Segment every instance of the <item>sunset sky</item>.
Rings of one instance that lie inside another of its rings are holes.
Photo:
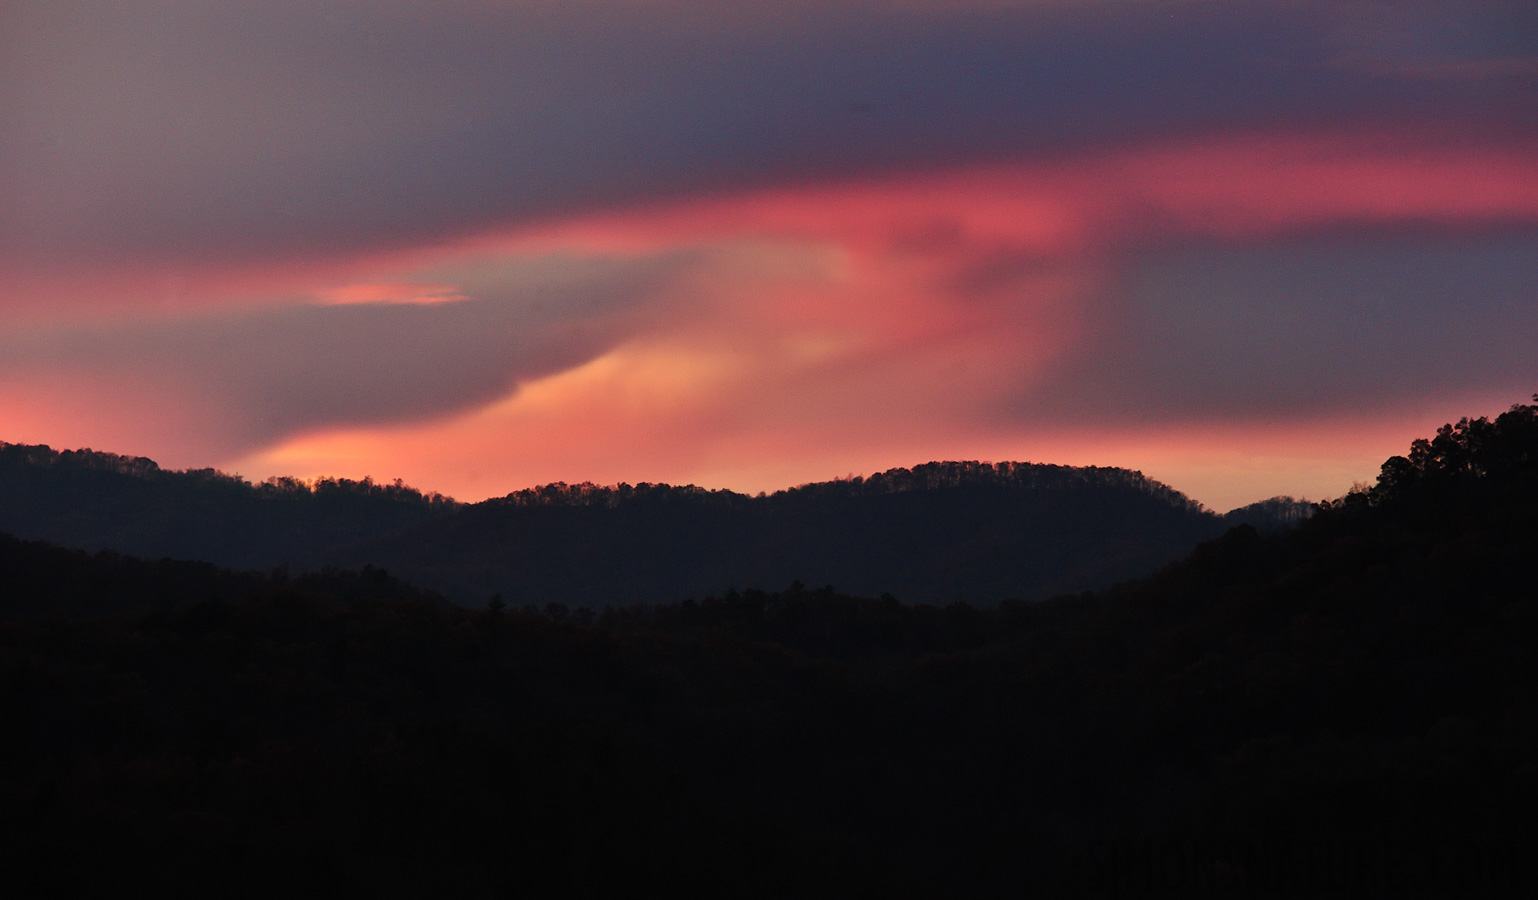
[[[757,491],[941,459],[1014,460],[1138,468],[1220,511],[1277,494],[1334,497],[1449,417],[1495,413],[1538,392],[1538,2],[1485,0],[521,0],[5,2],[0,5],[0,440],[150,456],[169,467],[214,467],[248,476],[371,475],[474,500],[549,481],[662,481]]]

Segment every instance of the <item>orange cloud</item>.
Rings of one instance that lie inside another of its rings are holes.
[[[658,290],[669,298],[621,339],[563,371],[530,379],[495,403],[402,424],[317,427],[222,464],[246,473],[396,477],[472,500],[549,480],[671,480],[755,490],[938,458],[1006,458],[1138,466],[1216,506],[1231,506],[1282,491],[1320,496],[1372,475],[1381,457],[1456,408],[1399,406],[1342,425],[1333,412],[1278,419],[1259,406],[1242,426],[1217,420],[1117,430],[1111,422],[1068,424],[1005,410],[1014,398],[1042,389],[1067,362],[1092,366],[1109,307],[1100,302],[1129,256],[1174,242],[1253,243],[1336,229],[1369,233],[1405,226],[1458,229],[1538,224],[1538,148],[1516,145],[1477,148],[1404,135],[1248,135],[1169,142],[1068,160],[1015,162],[697,198],[511,228],[405,253],[295,270],[284,289],[335,304],[457,300],[467,289],[440,276],[459,261],[492,259],[512,271],[558,258],[574,266],[693,253],[700,257]],[[1507,402],[1469,388],[1456,397]],[[34,411],[34,434],[45,434],[47,414]]]

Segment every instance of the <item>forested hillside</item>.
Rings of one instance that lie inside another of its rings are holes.
[[[256,484],[209,469],[181,471],[165,470],[149,459],[85,450],[59,452],[45,446],[0,443],[0,532],[92,551],[106,549],[137,556],[205,561],[238,568],[301,567],[311,560],[314,549],[343,545],[396,530],[452,510],[458,505],[439,494],[424,494],[404,485],[333,479],[306,482],[280,477]]]
[[[742,591],[678,603],[601,609],[475,610],[450,606],[375,572],[308,582],[149,566],[133,590],[141,611],[91,616],[38,613],[90,583],[109,595],[124,561],[9,543],[0,640],[0,792],[11,871],[53,877],[62,892],[154,881],[262,896],[297,881],[349,893],[564,894],[645,884],[674,894],[996,896],[1527,896],[1538,883],[1538,597],[1538,405],[1451,426],[1386,463],[1377,485],[1332,504],[1296,528],[1267,535],[1240,526],[1151,578],[1106,592],[998,607],[909,605],[818,590]],[[173,584],[159,603],[142,590],[159,570]]]
[[[363,545],[335,559],[344,565],[389,560],[392,571],[460,598],[501,595],[510,604],[561,602],[587,606],[664,602],[751,586],[782,586],[795,581],[869,595],[890,593],[907,602],[995,604],[1006,598],[1039,599],[1146,574],[1224,529],[1221,520],[1165,486],[1124,470],[972,463],[935,463],[862,479],[816,484],[757,498],[726,492],[652,485],[612,488],[557,485],[493,500]]]
[[[550,485],[467,506],[407,487],[366,481],[272,479],[255,485],[211,470],[171,472],[143,458],[0,444],[0,531],[67,546],[259,569],[380,566],[471,606],[498,594],[510,605],[558,603],[583,606],[674,601],[747,586],[778,587],[797,581],[871,595],[890,593],[907,602],[992,604],[1102,587],[1146,574],[1241,520],[1266,528],[1293,524],[1312,508],[1283,497],[1217,517],[1167,486],[1126,470],[1008,463],[935,463],[842,481],[812,484],[762,497],[665,485]]]

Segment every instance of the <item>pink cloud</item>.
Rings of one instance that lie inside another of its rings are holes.
[[[474,290],[442,274],[487,259],[514,272],[556,258],[574,266],[695,254],[701,259],[670,274],[659,310],[558,372],[531,374],[498,401],[379,424],[317,423],[218,462],[257,476],[276,473],[395,476],[472,499],[550,480],[670,480],[755,489],[947,457],[1123,464],[1196,480],[1203,464],[1216,471],[1201,499],[1234,505],[1296,483],[1296,492],[1319,493],[1347,468],[1366,478],[1384,446],[1402,443],[1402,422],[1426,418],[1398,408],[1314,453],[1265,453],[1324,426],[1319,416],[1226,427],[1219,421],[1110,433],[1111,423],[1066,425],[1005,410],[1014,398],[1049,388],[1055,372],[1070,364],[1094,366],[1095,338],[1110,326],[1102,299],[1128,257],[1173,243],[1262,244],[1297,235],[1416,227],[1455,231],[1538,225],[1538,148],[1517,143],[1475,147],[1403,134],[1253,134],[1162,143],[1049,162],[1023,161],[706,196],[499,230],[404,252],[199,276],[231,298],[257,284],[314,302],[393,303],[456,298]],[[28,435],[66,434],[100,446],[185,460],[176,443],[207,411],[176,403],[177,391],[124,400],[122,409],[155,408],[159,429],[95,431],[66,395],[53,414],[13,386],[7,414],[27,408]],[[117,447],[91,434],[143,440]]]
[[[396,304],[429,304],[460,301],[466,298],[456,285],[413,282],[364,282],[344,285],[318,292],[323,303],[334,305],[379,303]]]
[[[582,248],[596,252],[644,252],[680,242],[710,239],[726,233],[833,240],[854,251],[874,253],[1000,247],[1068,257],[1115,244],[1162,240],[1171,225],[1194,235],[1224,238],[1258,237],[1321,227],[1426,224],[1456,227],[1538,221],[1538,146],[1522,143],[1480,147],[1394,132],[1303,135],[1264,132],[1122,148],[1096,156],[972,166],[859,181],[795,186],[684,201],[515,229],[487,240],[521,248]]]

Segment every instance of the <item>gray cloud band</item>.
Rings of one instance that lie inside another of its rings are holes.
[[[1396,410],[1437,396],[1456,400],[1474,394],[1524,400],[1538,379],[1538,230],[1499,236],[1360,236],[1255,247],[1198,247],[1148,254],[1127,261],[1113,284],[1089,303],[1085,316],[1103,325],[1044,382],[1011,399],[1006,414],[1018,420],[1059,425],[1140,425],[1309,419],[1324,414]]]
[[[174,263],[286,258],[407,244],[449,232],[727,187],[1062,150],[1166,133],[1377,116],[1480,119],[1486,128],[1531,128],[1538,114],[1538,79],[1522,61],[1538,58],[1538,8],[1529,3],[1332,0],[1151,0],[1139,3],[884,3],[865,0],[729,5],[707,0],[491,4],[402,1],[351,5],[280,2],[57,3],[21,0],[0,13],[0,261],[15,265],[141,260]],[[1474,73],[1430,80],[1425,71]]]

